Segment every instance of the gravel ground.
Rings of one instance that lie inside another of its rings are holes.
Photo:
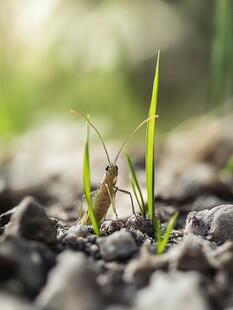
[[[156,214],[160,219],[164,233],[171,217],[178,209],[179,217],[163,255],[156,255],[157,242],[150,219],[144,219],[139,215],[131,215],[130,204],[123,198],[116,203],[120,221],[116,221],[109,212],[101,227],[101,237],[96,237],[91,226],[75,225],[78,215],[78,203],[82,193],[81,186],[77,180],[82,178],[76,175],[76,168],[71,168],[77,153],[82,153],[82,148],[71,144],[71,138],[67,139],[74,129],[66,125],[66,133],[61,141],[49,144],[48,149],[43,146],[43,135],[50,136],[48,128],[28,133],[17,139],[9,152],[0,157],[0,301],[1,309],[79,310],[145,310],[149,309],[172,310],[194,309],[202,310],[233,309],[233,177],[231,172],[224,169],[227,158],[233,153],[232,130],[231,122],[212,119],[202,119],[192,125],[190,129],[183,128],[173,132],[158,146],[156,175],[157,183],[155,200]],[[139,154],[134,154],[139,177],[143,174],[143,157]],[[123,164],[120,181],[124,185],[128,172]],[[95,152],[95,166],[99,167],[99,153]],[[94,183],[99,173],[101,169],[97,168]]]

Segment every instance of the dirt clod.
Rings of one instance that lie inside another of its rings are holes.
[[[138,230],[142,233],[147,235],[150,237],[154,237],[154,231],[151,219],[147,218],[145,219],[139,215],[138,214],[134,215],[134,214],[128,218],[126,223],[126,227],[130,230]]]
[[[185,231],[186,234],[191,233],[189,232],[199,235],[203,236],[211,240],[223,242],[230,239],[233,240],[233,232],[232,228],[233,218],[233,205],[221,205],[209,210],[205,210],[198,212],[192,212],[188,214],[186,222]]]

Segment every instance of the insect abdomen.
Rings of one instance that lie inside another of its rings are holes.
[[[92,199],[93,207],[94,210],[98,221],[99,222],[103,221],[108,210],[111,204],[113,199],[114,199],[115,191],[114,184],[115,186],[115,181],[110,183],[105,180],[99,187],[96,191]],[[91,224],[90,216],[89,215],[88,211],[86,211],[79,221],[78,219],[78,224],[88,225]],[[111,199],[110,197],[111,194]]]

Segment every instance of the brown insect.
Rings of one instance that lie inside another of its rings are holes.
[[[107,212],[111,204],[112,204],[113,209],[117,219],[118,218],[115,206],[115,196],[117,191],[119,191],[128,194],[130,197],[133,212],[135,215],[135,211],[132,196],[130,192],[119,188],[116,186],[118,173],[118,168],[116,163],[121,152],[127,142],[136,131],[143,125],[151,119],[159,116],[157,115],[151,116],[143,121],[129,134],[120,147],[118,151],[114,161],[111,163],[108,152],[102,137],[97,129],[83,114],[76,110],[69,110],[79,116],[83,118],[95,131],[99,137],[102,143],[107,157],[108,165],[105,170],[104,176],[100,182],[98,187],[96,191],[92,192],[92,202],[94,211],[99,222],[102,222],[105,218]],[[91,222],[90,217],[88,211],[85,211],[79,218],[76,223],[79,224],[89,225]]]

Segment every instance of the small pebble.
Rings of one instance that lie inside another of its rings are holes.
[[[138,248],[133,237],[132,236],[129,232],[123,229],[121,231],[117,231],[110,235],[110,236],[99,238],[97,239],[97,243],[98,245],[99,243],[101,256],[107,261],[116,260],[126,259],[130,257],[136,252],[137,252]]]
[[[109,220],[105,220],[107,221],[104,221],[101,225],[100,229],[101,233],[103,236],[110,235],[114,232],[119,230],[124,227],[124,226],[123,222],[119,221]]]
[[[88,230],[88,226],[84,225],[77,225],[73,226],[65,233],[70,236],[83,237],[85,238],[90,235],[89,231]]]

